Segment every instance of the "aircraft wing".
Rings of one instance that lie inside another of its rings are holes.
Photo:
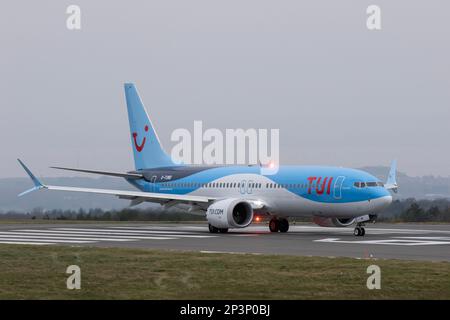
[[[143,178],[143,174],[133,173],[123,173],[115,172],[103,171],[93,170],[81,169],[62,167],[49,167],[55,169],[71,171],[87,173],[99,174],[125,178],[132,179],[139,179]]]
[[[101,194],[114,195],[122,199],[137,200],[153,202],[163,203],[171,201],[193,203],[191,204],[204,203],[208,203],[214,199],[205,197],[188,195],[180,195],[170,194],[154,193],[135,191],[104,189],[91,188],[69,187],[61,186],[43,185],[43,189],[63,191],[78,192]]]
[[[34,187],[19,194],[21,196],[33,191],[43,189],[62,191],[79,192],[100,194],[113,195],[123,199],[127,199],[132,200],[132,204],[137,204],[145,201],[166,204],[170,202],[175,203],[184,203],[201,205],[202,204],[207,204],[215,200],[215,198],[205,197],[201,196],[168,194],[144,192],[137,191],[115,190],[107,189],[85,188],[47,185],[41,183],[19,158],[18,161],[33,181]]]

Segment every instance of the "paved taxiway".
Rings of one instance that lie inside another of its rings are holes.
[[[214,252],[268,254],[280,254],[310,256],[373,258],[387,258],[417,260],[450,261],[450,225],[394,224],[373,224],[366,226],[366,237],[353,237],[353,228],[324,228],[309,224],[291,225],[288,233],[270,233],[266,224],[253,225],[243,230],[232,230],[227,234],[209,234],[206,224],[180,224],[128,223],[126,224],[30,224],[0,225],[0,244],[69,245],[86,246],[123,247],[199,251],[207,253]]]

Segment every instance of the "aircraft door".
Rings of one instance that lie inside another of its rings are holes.
[[[242,180],[240,184],[240,192],[241,194],[245,194],[246,192],[246,188],[247,184],[246,180]]]
[[[150,188],[150,192],[154,192],[158,191],[156,189],[156,184],[157,176],[152,176],[151,181]]]
[[[335,180],[334,187],[334,198],[337,199],[341,199],[342,197],[342,186],[345,179],[345,177],[344,176],[340,176]]]

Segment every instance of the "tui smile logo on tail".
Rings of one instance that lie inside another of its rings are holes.
[[[133,135],[134,144],[137,151],[140,152],[143,150],[146,141],[146,137],[144,137],[141,144],[138,144],[137,139],[137,133],[135,132],[133,132],[132,137]],[[144,129],[146,133],[147,131],[148,133],[148,126],[146,125]]]

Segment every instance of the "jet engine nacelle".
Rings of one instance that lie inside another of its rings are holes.
[[[313,222],[318,225],[324,227],[347,227],[351,225],[355,222],[355,218],[328,218],[315,216],[314,218],[313,216]]]
[[[215,202],[210,206],[208,208],[206,215],[209,224],[217,228],[243,228],[248,226],[252,222],[253,218],[253,209],[250,203],[240,199],[227,199],[225,200],[220,200]]]

